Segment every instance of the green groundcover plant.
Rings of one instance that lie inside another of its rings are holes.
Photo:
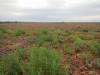
[[[28,71],[30,71],[30,75],[66,75],[65,69],[62,68],[61,65],[60,57],[58,55],[55,51],[45,48],[32,48],[31,51],[29,61],[30,66],[30,70]]]

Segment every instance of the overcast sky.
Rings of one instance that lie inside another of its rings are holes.
[[[39,21],[43,22],[47,21],[51,22],[49,21],[57,21],[64,22],[62,21],[67,22],[67,21],[74,22],[100,22],[100,0],[0,0],[0,21]]]

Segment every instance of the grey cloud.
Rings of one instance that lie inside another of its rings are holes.
[[[17,8],[16,3],[17,0],[15,0],[15,3],[14,0],[0,0],[0,18],[1,22],[3,20],[10,20],[25,21],[100,21],[100,17],[96,17],[99,16],[100,16],[100,1],[98,0],[93,0],[89,1],[85,0],[71,0],[72,1],[72,3],[66,3],[66,1],[69,2],[68,0],[47,0],[48,4],[48,7],[44,9],[45,8],[41,9],[43,8],[39,9],[34,9],[30,8],[26,9]],[[68,4],[66,7],[65,4]],[[74,1],[76,1],[76,3],[73,2]],[[77,2],[79,1],[79,3]]]

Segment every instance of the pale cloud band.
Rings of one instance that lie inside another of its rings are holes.
[[[73,21],[78,22],[76,21],[81,22],[81,21],[84,22],[100,22],[100,0],[93,0],[89,1],[85,0],[0,0],[0,21]]]

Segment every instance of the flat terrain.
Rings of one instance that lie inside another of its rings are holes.
[[[15,28],[31,29],[42,28],[56,28],[60,29],[58,28],[65,29],[100,29],[100,23],[99,22],[95,23],[90,23],[92,22],[88,23],[89,22],[85,23],[86,22],[80,23],[76,22],[70,23],[71,22],[65,23],[66,22],[61,22],[57,23],[59,22],[55,23],[57,22],[51,23],[40,23],[36,22],[30,23],[26,22],[24,23],[0,23],[0,27],[10,28],[14,29],[13,28],[17,29]],[[23,25],[24,25],[24,26],[23,27]]]
[[[100,23],[72,23],[68,22],[68,23],[63,22],[55,23],[35,23],[37,22],[31,23],[26,22],[22,23],[16,23],[18,22],[14,23],[0,23],[0,67],[0,75],[100,75]],[[15,68],[13,64],[17,65]],[[14,59],[17,58],[18,57],[21,59]],[[6,63],[4,62],[8,62],[8,64]],[[4,67],[3,65],[5,65],[5,69]],[[14,58],[11,57],[16,57]],[[7,59],[9,60],[4,60]],[[33,60],[35,61],[30,61]],[[57,66],[60,65],[59,67]]]

